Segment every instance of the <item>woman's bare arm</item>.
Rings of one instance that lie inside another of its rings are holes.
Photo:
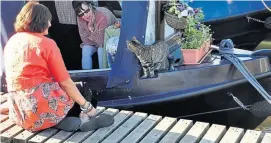
[[[59,83],[61,87],[67,94],[69,96],[77,103],[80,105],[84,105],[86,101],[86,100],[81,94],[73,81],[69,78],[68,80],[61,82],[59,82]]]

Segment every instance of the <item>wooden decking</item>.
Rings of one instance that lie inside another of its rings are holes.
[[[51,128],[40,132],[34,133],[29,132],[16,125],[8,119],[8,115],[1,115],[1,124],[0,128],[1,136],[1,142],[8,142],[21,143],[25,142],[34,143],[38,142],[53,143],[58,143],[62,142],[69,143],[76,143],[80,142],[87,143],[96,143],[100,142],[105,143],[114,143],[118,142],[125,143],[152,143],[156,142],[165,143],[173,143],[177,142],[184,143],[246,143],[271,143],[271,134],[267,133],[265,134],[260,131],[248,130],[232,127],[227,128],[226,126],[206,123],[204,122],[194,122],[190,120],[186,120],[182,119],[178,120],[176,118],[164,117],[157,115],[148,115],[147,113],[143,113],[121,110],[108,108],[98,107],[98,113],[105,113],[114,115],[115,120],[114,124],[108,127],[99,129],[95,131],[83,132],[66,132],[62,130]]]
[[[106,143],[154,143],[158,142],[163,143],[236,143],[271,143],[271,133],[264,133],[260,131],[251,130],[247,130],[240,128],[230,127],[202,122],[181,119],[177,120],[176,118],[166,117],[144,113],[120,110],[111,108],[97,107],[98,114],[105,113],[114,115],[115,123],[109,127],[101,128],[95,131],[83,132],[68,132],[52,128],[34,133],[29,132],[16,125],[10,120],[8,119],[8,115],[0,114],[0,123],[1,142],[26,143],[36,143],[40,142],[51,143],[101,143],[99,142]],[[0,107],[6,103],[6,99],[1,96]]]

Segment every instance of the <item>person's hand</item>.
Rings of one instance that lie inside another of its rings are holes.
[[[89,117],[91,117],[95,116],[97,111],[96,110],[93,106],[92,110],[86,113]]]
[[[121,24],[120,21],[117,21],[114,25],[115,28],[120,28]]]
[[[85,101],[84,105],[81,105],[80,107],[82,111],[80,114],[80,117],[88,116],[91,117],[96,115],[96,109],[92,106],[90,102]]]
[[[96,110],[93,106],[93,108],[90,112],[86,113],[82,112],[79,114],[79,118],[80,118],[82,122],[87,122],[88,121],[90,117],[92,117],[96,115]]]

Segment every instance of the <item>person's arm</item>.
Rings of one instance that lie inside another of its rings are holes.
[[[60,51],[55,42],[52,41],[48,46],[46,50],[46,59],[48,66],[49,69],[55,81],[59,83],[61,87],[67,94],[69,96],[77,103],[80,105],[84,105],[86,101],[86,100],[81,94],[77,88],[75,84],[71,79],[69,74],[66,68],[63,60]]]
[[[81,94],[74,83],[71,79],[72,78],[68,78],[68,79],[61,82],[59,82],[59,83],[61,87],[67,94],[69,96],[77,103],[80,105],[80,106],[85,104],[86,100]]]
[[[103,47],[104,40],[105,28],[107,28],[107,19],[103,17],[104,18],[102,18],[96,23],[97,27],[96,25],[94,32],[92,32],[90,36],[89,35],[89,39],[92,41],[96,41],[95,42],[98,46]]]
[[[81,19],[77,17],[78,28],[79,34],[81,39],[84,44],[88,44],[93,43],[89,38],[89,36],[91,33],[87,31],[84,27],[84,23],[82,22],[85,22]]]
[[[86,99],[83,97],[74,83],[71,79],[72,78],[67,78],[69,79],[61,82],[59,82],[59,83],[61,87],[67,94],[69,96],[77,103],[81,106],[83,106],[84,109],[86,109],[90,106],[92,106],[90,102],[86,102]],[[81,112],[80,117],[80,118],[84,118],[84,114],[87,114],[88,116],[92,116],[96,115],[96,110],[93,106],[91,110],[87,113]]]

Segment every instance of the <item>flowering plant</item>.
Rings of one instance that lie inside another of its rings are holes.
[[[187,23],[186,27],[183,32],[182,36],[182,49],[196,49],[200,48],[203,43],[211,39],[212,35],[210,27],[205,25],[201,23],[204,18],[204,16],[203,11],[199,8],[193,8],[188,5],[188,3],[177,1],[179,0],[170,0],[166,5],[166,10],[169,14],[177,16],[179,19],[184,18],[186,19]]]
[[[182,43],[181,41],[182,47],[182,49],[196,49],[200,48],[203,43],[204,45],[204,42],[211,40],[212,35],[211,30],[209,27],[201,23],[195,23],[194,19],[193,19],[189,17],[187,18],[188,22],[188,25],[186,29],[184,30],[183,34]]]
[[[194,18],[199,20],[199,21],[204,19],[203,10],[202,12],[201,8],[197,8],[195,9],[191,7],[186,3],[185,2],[181,2],[178,0],[170,0],[165,6],[166,12],[167,12],[172,15],[177,16],[179,18],[185,18],[189,16],[194,17]]]

